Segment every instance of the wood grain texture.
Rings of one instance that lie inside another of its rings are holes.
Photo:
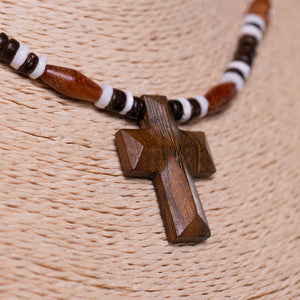
[[[207,92],[205,95],[206,98],[209,102],[209,106],[208,113],[211,114],[222,111],[222,110],[226,108],[237,93],[237,90],[235,84],[230,82],[226,82],[228,83],[222,83],[217,85],[213,87],[209,90]]]
[[[140,124],[141,130],[129,129],[121,129],[116,134],[116,142],[125,176],[142,177],[151,178],[154,184],[158,200],[168,239],[171,242],[193,242],[202,241],[210,236],[210,231],[207,222],[192,176],[199,177],[207,177],[216,171],[207,144],[204,133],[200,132],[186,132],[179,130],[171,111],[166,97],[162,96],[141,96],[146,106],[146,113]]]
[[[101,87],[81,73],[73,69],[51,65],[47,65],[45,71],[40,79],[47,84],[57,91],[62,94],[76,99],[89,101],[90,102],[95,102],[100,98],[102,91]]]

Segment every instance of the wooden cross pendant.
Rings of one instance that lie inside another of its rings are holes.
[[[215,172],[214,164],[203,132],[193,132],[183,131],[179,129],[172,114],[166,96],[149,96],[142,96],[146,106],[146,112],[140,123],[141,129],[121,129],[116,134],[116,143],[125,176],[152,178],[154,184],[168,240],[174,242],[202,241],[210,236],[210,230],[192,177],[207,177]]]

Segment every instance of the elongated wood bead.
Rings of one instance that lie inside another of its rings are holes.
[[[225,82],[227,83],[222,83],[217,85],[213,87],[205,94],[205,98],[207,99],[209,103],[208,114],[214,113],[220,111],[226,107],[229,103],[232,98],[236,95],[237,91],[236,85],[232,82]]]
[[[44,82],[60,93],[67,96],[77,99],[81,100],[85,100],[91,102],[95,102],[100,98],[102,91],[101,87],[85,76],[79,72],[75,70],[68,68],[61,67],[52,65],[47,65],[45,71],[41,77],[42,81]]]
[[[255,14],[261,16],[268,25],[270,17],[271,1],[269,0],[254,0],[251,4],[249,8],[248,13]]]

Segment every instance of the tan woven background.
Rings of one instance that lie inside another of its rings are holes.
[[[277,1],[274,18],[260,49],[252,74],[243,91],[227,111],[217,116],[183,127],[192,130],[206,131],[218,170],[211,180],[195,180],[212,232],[212,237],[203,244],[176,246],[167,244],[151,180],[123,178],[114,143],[114,133],[120,128],[135,128],[137,124],[96,110],[89,103],[77,102],[60,96],[37,81],[25,79],[6,66],[0,65],[0,158],[0,299],[151,299],[176,298],[201,299],[300,299],[299,147],[300,37],[300,0]],[[151,93],[165,94],[170,97],[187,96],[204,92],[218,81],[236,46],[238,28],[247,5],[247,1],[229,0],[200,1],[107,0],[98,2],[90,0],[57,1],[1,1],[1,30],[27,44],[37,53],[45,53],[50,63],[76,68],[99,82],[104,80],[116,87],[130,89],[136,94]]]

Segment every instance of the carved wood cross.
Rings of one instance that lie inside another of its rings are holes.
[[[166,97],[162,96],[142,96],[146,106],[146,112],[140,123],[141,129],[121,129],[116,134],[116,143],[119,153],[121,162],[125,176],[152,178],[154,184],[168,240],[172,242],[202,241],[210,236],[210,231],[208,225],[192,176],[197,177],[207,177],[214,173],[215,169],[211,155],[203,132],[193,132],[183,131],[179,129],[172,114]]]

